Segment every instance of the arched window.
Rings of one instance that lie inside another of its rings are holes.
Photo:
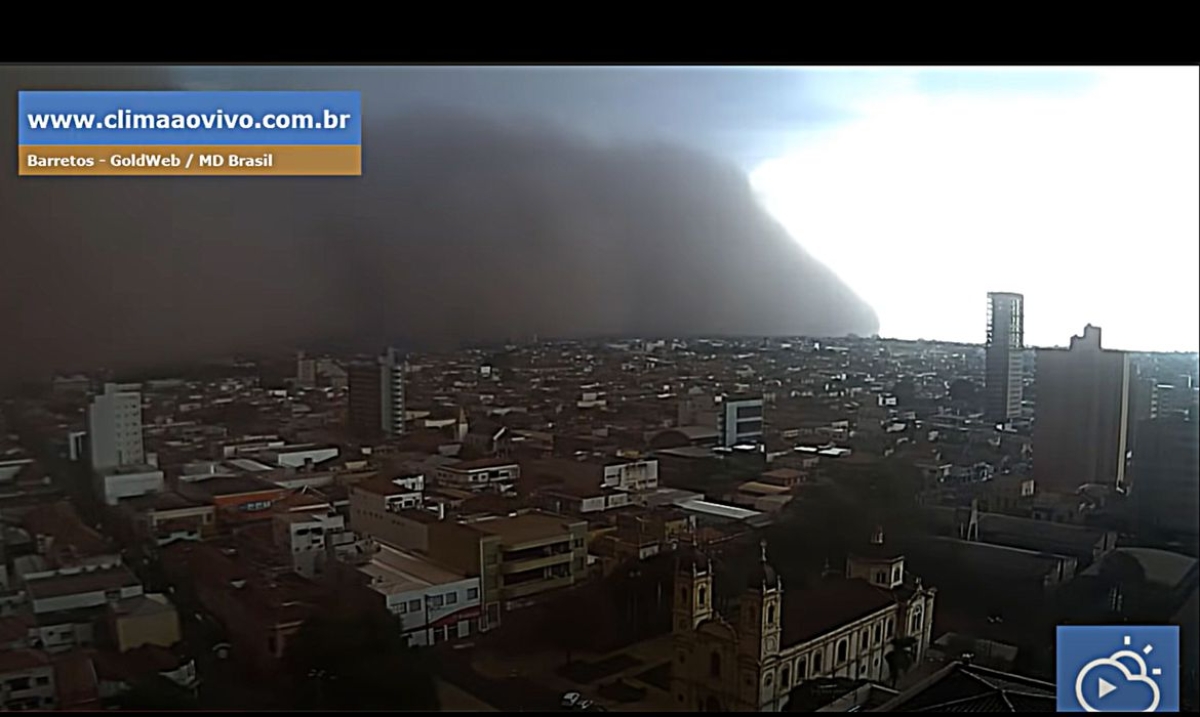
[[[774,604],[769,604],[767,611],[767,625],[774,625],[775,621],[775,617],[776,609]]]
[[[822,651],[818,651],[813,654],[812,663],[812,673],[814,677],[819,676],[822,671],[823,655]]]
[[[783,689],[789,688],[790,684],[789,680],[790,676],[790,668],[786,665],[782,667],[780,674],[780,687]]]
[[[890,616],[886,621],[885,633],[887,637],[891,638],[894,634],[894,621]]]
[[[848,646],[849,642],[847,638],[843,638],[837,642],[835,664],[840,664],[846,661],[848,654]]]
[[[701,586],[698,592],[698,605],[701,607],[705,606],[707,587]]]
[[[801,657],[797,660],[795,674],[797,682],[807,679],[807,660],[805,657]]]
[[[923,622],[921,609],[919,607],[914,610],[911,620],[911,627],[910,632],[915,633],[921,629]]]
[[[721,664],[721,660],[719,652],[713,651],[710,656],[710,676],[716,678],[720,678]]]
[[[864,628],[861,634],[860,651],[864,651],[869,648],[870,644],[870,634],[868,629]]]

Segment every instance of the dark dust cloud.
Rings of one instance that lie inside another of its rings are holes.
[[[764,334],[841,335],[876,331],[875,313],[827,269],[804,252],[758,205],[743,173],[701,154],[664,145],[595,145],[558,129],[427,109],[372,117],[367,95],[363,178],[16,178],[14,146],[4,144],[6,171],[0,181],[0,377],[99,365],[131,367],[234,351],[352,336],[366,344],[405,338],[420,346],[541,336]],[[9,68],[0,69],[2,102],[15,102],[16,89],[170,89],[168,75],[153,69]],[[1,136],[15,137],[14,109],[3,110]]]

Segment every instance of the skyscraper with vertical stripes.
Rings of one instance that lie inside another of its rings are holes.
[[[988,303],[985,370],[985,411],[988,419],[1001,423],[1020,416],[1023,390],[1024,337],[1023,306],[1023,295],[1003,292],[988,292]]]

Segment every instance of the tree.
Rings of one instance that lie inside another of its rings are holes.
[[[324,615],[311,618],[288,643],[284,660],[287,672],[294,686],[293,701],[298,708],[341,710],[438,710],[439,704],[435,680],[428,653],[408,646],[399,620],[393,616],[371,612],[354,615]]]
[[[893,687],[901,676],[911,668],[915,660],[914,651],[917,641],[912,637],[902,637],[892,640],[892,650],[884,656],[889,669],[890,680]]]

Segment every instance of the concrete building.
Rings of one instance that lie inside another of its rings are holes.
[[[88,436],[92,468],[97,471],[145,463],[142,429],[141,395],[136,386],[125,386],[108,382],[105,386],[104,392],[93,399],[88,412]]]
[[[404,434],[405,398],[405,365],[394,349],[389,348],[387,352],[373,362],[359,362],[350,365],[347,370],[349,389],[349,422],[351,431],[363,439],[372,440],[395,437]]]
[[[382,543],[408,549],[426,551],[429,547],[429,524],[438,522],[439,515],[422,510],[423,493],[420,485],[392,480],[377,475],[350,487],[350,524],[354,531],[369,536]]]
[[[988,317],[985,355],[985,372],[986,414],[989,420],[1000,424],[1020,416],[1023,391],[1024,338],[1023,333],[1023,295],[1014,293],[988,292]]]
[[[1179,541],[1194,545],[1200,532],[1200,506],[1200,439],[1196,422],[1182,415],[1174,415],[1143,421],[1139,427],[1139,446],[1133,454],[1131,491],[1135,506],[1136,525],[1139,536],[1153,540]]]
[[[345,518],[329,508],[322,510],[309,510],[293,512],[278,512],[273,518],[274,543],[287,551],[292,569],[298,574],[310,579],[321,573],[330,554],[330,549],[340,535],[347,532]]]
[[[123,566],[91,569],[81,568],[60,571],[56,574],[26,581],[26,591],[34,615],[58,612],[65,612],[102,606],[143,595],[143,587],[132,572]]]
[[[6,711],[51,710],[57,706],[54,663],[47,654],[39,650],[13,650],[0,653],[0,708]]]
[[[762,442],[764,433],[763,424],[763,397],[735,396],[727,396],[719,403],[718,430],[720,437],[720,445],[727,447],[746,444],[757,445]]]
[[[1094,484],[1115,488],[1124,485],[1127,449],[1130,365],[1127,353],[1101,348],[1101,328],[1088,325],[1081,336],[1072,337],[1069,349],[1038,349],[1036,378],[1037,394],[1033,442],[1034,477],[1039,491],[1074,493],[1081,485]]]
[[[95,481],[98,495],[106,505],[115,506],[123,499],[133,498],[160,492],[164,489],[164,472],[153,466],[128,464],[118,467],[105,468],[96,472]]]
[[[526,513],[506,516],[487,516],[467,522],[443,521],[429,525],[429,551],[432,557],[462,573],[479,577],[483,596],[482,630],[500,624],[502,612],[532,604],[543,593],[573,585],[585,578],[587,566],[587,522],[539,513]]]
[[[881,542],[847,560],[846,578],[834,577],[804,589],[785,594],[782,582],[767,560],[764,542],[761,561],[748,575],[743,592],[724,616],[714,604],[714,576],[711,560],[689,549],[676,566],[673,596],[673,632],[676,657],[671,663],[671,693],[678,708],[690,711],[779,711],[785,708],[792,688],[811,680],[836,677],[882,681],[888,678],[887,654],[898,637],[914,638],[913,656],[919,665],[931,641],[935,592],[905,573],[903,556],[886,551]]]
[[[388,611],[399,617],[410,646],[426,646],[469,637],[479,631],[482,614],[480,580],[478,576],[470,577],[438,564],[425,557],[381,544],[369,562],[357,569],[367,577],[369,588],[382,597]]]
[[[316,385],[317,367],[317,363],[315,359],[306,356],[304,352],[300,350],[296,357],[297,366],[296,371],[296,379],[299,386],[305,388],[314,388]]]
[[[511,460],[500,458],[486,458],[478,460],[467,461],[439,466],[435,473],[437,484],[471,491],[504,490],[512,488],[520,477],[520,466]]]

